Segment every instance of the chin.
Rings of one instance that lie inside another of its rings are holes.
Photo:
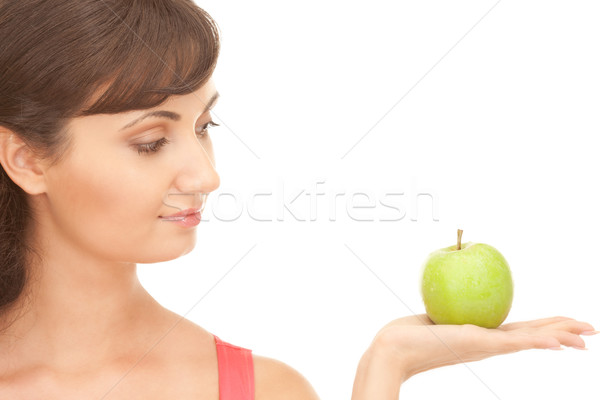
[[[178,251],[171,254],[168,259],[170,260],[178,258],[188,254],[192,252],[193,249],[194,251],[195,246],[195,242],[190,245],[186,247],[182,250],[181,249],[177,249]]]
[[[182,250],[181,248],[177,249],[172,249],[172,251],[166,251],[167,249],[162,248],[160,253],[146,254],[145,256],[136,258],[135,263],[144,264],[148,264],[164,262],[173,260],[188,254],[196,247],[193,245],[187,247]]]

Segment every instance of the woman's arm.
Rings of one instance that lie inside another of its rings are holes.
[[[391,399],[398,400],[401,384],[405,379],[402,369],[393,358],[388,357],[385,353],[378,353],[380,347],[375,347],[375,341],[363,355],[359,363],[356,374],[352,394],[352,400],[375,399],[387,400]]]
[[[528,349],[560,349],[561,345],[584,349],[585,345],[579,334],[593,334],[594,329],[590,324],[563,317],[558,317],[506,324],[496,329],[487,329],[472,325],[436,325],[424,314],[393,320],[380,330],[359,362],[353,389],[352,400],[364,400],[376,398],[382,400],[398,400],[401,384],[415,374],[443,366],[479,360],[501,354],[506,354]]]

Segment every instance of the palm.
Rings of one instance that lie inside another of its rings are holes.
[[[563,317],[557,317],[505,324],[495,329],[489,329],[471,325],[436,325],[424,314],[395,319],[381,329],[377,336],[378,343],[382,344],[387,354],[400,363],[406,371],[407,378],[417,373],[446,365],[479,360],[496,355],[511,353],[527,349],[560,348],[561,345],[584,348],[586,343],[578,336],[583,332],[595,330],[590,324]]]

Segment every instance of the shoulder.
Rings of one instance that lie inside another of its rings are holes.
[[[292,400],[319,400],[317,393],[305,377],[289,365],[274,359],[253,354],[253,358],[255,378],[255,400],[277,400],[281,399]]]
[[[258,355],[252,353],[252,360],[254,368],[255,394],[255,400],[320,400],[316,392],[307,379],[292,367],[278,360]],[[179,360],[192,357],[195,367],[190,369],[196,371],[201,370],[205,371],[204,385],[218,389],[217,358],[213,334],[190,321],[179,317],[177,329],[173,329],[165,340],[168,344],[163,343],[164,348],[171,358],[175,357]],[[190,348],[197,350],[190,352]],[[178,363],[180,371],[181,363]]]

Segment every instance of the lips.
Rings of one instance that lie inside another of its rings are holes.
[[[160,216],[161,219],[166,220],[184,220],[189,217],[198,215],[201,211],[201,209],[197,208],[190,208],[185,210],[184,210],[177,213],[166,216]]]

